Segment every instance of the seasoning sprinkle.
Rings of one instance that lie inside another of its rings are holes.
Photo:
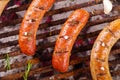
[[[105,45],[105,43],[103,41],[102,44],[103,48]]]
[[[71,38],[70,37],[70,36],[64,35],[66,36],[61,36],[58,38],[62,38],[66,40]]]
[[[24,35],[27,36],[28,34],[29,33],[25,32]]]
[[[102,68],[100,69],[104,71],[106,69],[104,67],[100,67]]]
[[[64,36],[64,39],[69,39],[69,36],[65,35],[67,36]]]

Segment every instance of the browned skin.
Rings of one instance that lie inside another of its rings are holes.
[[[8,4],[10,0],[0,0],[0,17],[2,13],[7,4]]]
[[[36,33],[39,26],[39,24],[43,17],[46,12],[48,11],[55,1],[56,0],[33,0],[26,13],[22,22],[19,33],[19,44],[21,51],[27,55],[34,55],[36,50]]]
[[[82,9],[79,9],[73,12],[65,23],[62,27],[61,31],[57,39],[53,55],[52,60],[53,67],[57,70],[61,72],[64,72],[68,70],[70,55],[71,55],[70,53],[73,45],[77,37],[81,30],[86,24],[88,20],[89,16],[89,13],[86,11]],[[65,37],[65,36],[67,36],[66,40]]]
[[[111,49],[112,47],[120,37],[120,19],[118,19],[112,22],[103,29],[97,38],[92,49],[91,56],[90,64],[92,77],[93,77],[93,80],[112,80],[112,78],[109,71],[108,61],[108,57]]]

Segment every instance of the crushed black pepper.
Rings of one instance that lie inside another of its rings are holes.
[[[116,38],[115,34],[108,28],[107,29],[113,36],[114,37]]]

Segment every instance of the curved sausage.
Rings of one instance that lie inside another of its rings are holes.
[[[108,62],[108,58],[110,51],[112,47],[117,41],[120,37],[120,19],[118,19],[112,22],[103,29],[98,36],[93,46],[91,53],[90,67],[92,76],[93,78],[93,80],[112,80],[109,70]]]
[[[10,0],[0,0],[0,17],[2,13],[7,4],[8,4]]]
[[[68,70],[70,55],[71,55],[70,53],[73,45],[77,37],[81,30],[86,24],[88,20],[89,16],[89,13],[85,10],[81,9],[77,9],[79,10],[74,11],[70,16],[63,26],[62,27],[61,31],[57,39],[55,46],[54,52],[52,57],[52,61],[53,67],[57,70],[61,72],[64,72]]]
[[[36,33],[39,26],[39,24],[42,19],[44,15],[49,9],[51,7],[55,1],[56,0],[33,0],[28,9],[25,15],[20,28],[19,35],[19,44],[21,51],[27,55],[34,55],[34,54],[36,50]]]

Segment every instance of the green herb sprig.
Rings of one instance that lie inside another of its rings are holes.
[[[28,76],[29,73],[32,66],[32,63],[29,61],[26,68],[25,72],[23,76],[24,80],[27,80]]]
[[[8,54],[6,54],[5,61],[6,65],[5,63],[4,69],[5,67],[8,71],[9,70],[11,69],[10,62],[10,58]]]

